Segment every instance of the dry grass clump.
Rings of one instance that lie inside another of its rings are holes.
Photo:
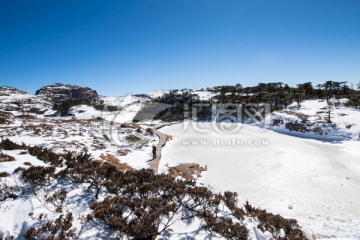
[[[121,156],[125,156],[130,152],[132,152],[128,149],[119,149],[118,151],[117,149],[117,154]]]
[[[131,134],[129,135],[128,135],[124,138],[129,142],[138,142],[142,139],[141,138],[135,135]]]
[[[107,154],[106,157],[103,153],[102,155],[101,153],[100,158],[116,168],[117,170],[122,171],[129,171],[133,170],[129,165],[125,163],[121,163],[120,160],[113,155],[111,154]]]
[[[3,162],[8,162],[15,161],[15,158],[9,155],[5,154],[0,154],[0,163]]]
[[[122,128],[128,128],[137,129],[141,129],[141,126],[135,123],[123,123],[119,126]]]
[[[277,112],[284,113],[296,116],[297,117],[303,121],[307,121],[309,117],[310,116],[302,113],[301,113],[293,111],[285,111],[281,110]]]
[[[169,172],[172,177],[181,177],[187,180],[192,180],[196,179],[194,177],[195,174],[198,177],[200,177],[202,171],[206,171],[206,169],[202,167],[199,166],[201,165],[194,163],[188,163],[186,164],[181,164],[173,167],[169,167]]]

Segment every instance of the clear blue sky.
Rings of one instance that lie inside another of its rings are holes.
[[[131,0],[127,1],[99,0],[22,0],[0,0],[0,85],[10,85],[33,93],[43,85],[58,82],[89,86],[97,90],[101,95],[122,95],[128,93],[139,93],[157,89],[191,88],[240,83],[244,86],[265,82],[281,81],[294,85],[301,82],[310,81],[317,83],[328,80],[356,82],[360,81],[360,0],[354,0],[201,0]]]

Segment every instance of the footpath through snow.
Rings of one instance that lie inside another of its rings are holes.
[[[153,128],[154,132],[159,138],[158,144],[156,146],[156,158],[152,160],[150,166],[152,170],[154,170],[155,173],[158,173],[159,161],[160,163],[162,149],[165,145],[167,140],[167,135],[162,133],[159,131],[157,130],[159,129],[165,126],[166,125],[161,125]]]

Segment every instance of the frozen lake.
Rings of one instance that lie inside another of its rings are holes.
[[[239,193],[239,203],[249,200],[252,205],[265,208],[271,212],[298,219],[301,225],[308,231],[329,236],[360,238],[360,142],[327,143],[315,140],[294,137],[250,126],[243,126],[234,133],[223,133],[216,131],[210,123],[198,123],[197,127],[201,130],[190,127],[184,131],[182,123],[162,128],[162,132],[173,136],[173,140],[169,141],[163,150],[162,158],[160,162],[159,171],[165,171],[166,165],[173,166],[180,163],[198,163],[203,166],[207,165],[208,171],[203,173],[197,182],[212,186],[217,191],[233,191]]]

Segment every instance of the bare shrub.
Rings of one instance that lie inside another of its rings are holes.
[[[208,215],[201,216],[205,219],[206,224],[203,229],[214,235],[218,235],[227,239],[241,240],[245,240],[248,239],[248,232],[247,228],[239,223],[234,223],[231,218],[227,217],[215,217],[210,214]]]
[[[223,200],[225,204],[232,212],[233,216],[237,218],[239,220],[243,220],[245,215],[246,215],[245,211],[237,206],[238,201],[237,196],[239,195],[235,192],[224,191]]]
[[[259,220],[258,228],[263,231],[269,231],[275,239],[288,240],[306,240],[305,234],[303,232],[295,219],[288,219],[284,218],[277,214],[276,215],[271,213],[265,212],[267,211],[251,206],[248,201],[244,206],[246,211],[249,216],[256,218]],[[281,230],[283,230],[285,234],[285,237],[281,237],[280,234]]]
[[[169,175],[155,175],[152,170],[144,170],[128,172],[118,172],[113,174],[106,186],[108,191],[116,196],[111,197],[107,197],[104,201],[96,203],[91,206],[93,213],[90,218],[108,226],[112,229],[117,230],[119,234],[123,234],[138,239],[152,239],[166,230],[179,219],[173,217],[179,213],[182,215],[181,220],[187,220],[196,217],[206,220],[203,228],[212,234],[234,239],[245,239],[248,233],[246,227],[239,223],[235,223],[229,218],[219,216],[223,210],[221,206],[222,198],[221,194],[214,194],[208,189],[204,187],[196,187],[192,181],[177,181]]]
[[[1,118],[0,116],[0,124],[6,124],[10,122],[4,118]],[[0,237],[0,239],[1,239],[1,238]]]
[[[6,172],[0,172],[0,178],[6,177],[10,176],[10,174]]]
[[[51,185],[53,180],[55,169],[55,167],[32,166],[27,169],[23,170],[22,175],[22,176],[31,186],[34,190],[38,188],[38,187],[42,187]]]
[[[25,239],[34,240],[66,240],[71,239],[76,236],[75,229],[71,228],[73,219],[72,213],[68,212],[65,216],[63,214],[59,216],[59,218],[52,220],[47,221],[40,226],[28,228],[24,234]],[[43,221],[42,219],[39,219],[39,223]]]
[[[20,187],[16,184],[16,180],[15,182],[5,180],[1,180],[3,181],[0,181],[0,201],[7,200],[5,199],[12,198],[14,199],[20,195],[21,191]]]
[[[98,161],[89,161],[87,162],[74,164],[73,168],[69,168],[62,172],[61,175],[65,176],[71,181],[75,183],[82,184],[89,184],[88,189],[95,189],[95,197],[97,200],[101,189],[105,186],[112,173],[116,171],[116,168],[106,163],[102,163]]]
[[[173,222],[173,217],[181,206],[178,202],[174,201],[176,188],[173,186],[174,181],[169,181],[171,177],[164,175],[156,175],[150,170],[139,170],[141,171],[120,173],[113,177],[114,182],[108,182],[107,189],[118,195],[114,197],[108,197],[103,201],[95,204],[91,206],[93,213],[92,217],[116,230],[121,234],[129,235],[135,239],[151,239],[167,229]],[[164,223],[163,227],[159,229],[160,223]],[[117,186],[114,186],[115,182]]]
[[[47,163],[50,163],[55,166],[60,166],[62,162],[62,156],[53,152],[54,151],[48,150],[48,149],[36,146],[32,147],[30,147],[29,150],[28,149],[30,155],[35,156],[40,160],[41,160]]]
[[[18,167],[12,172],[15,173],[21,172],[25,170],[26,169],[22,167]]]
[[[67,153],[64,157],[65,160],[68,168],[73,168],[79,164],[87,163],[91,161],[92,161],[91,154],[83,153],[84,154],[74,155],[70,153]]]
[[[67,196],[67,191],[64,189],[60,189],[51,194],[50,193],[50,192],[46,190],[45,193],[46,194],[44,197],[45,201],[47,204],[51,204],[55,209],[55,212],[61,213],[63,209],[64,204]]]
[[[24,150],[28,148],[28,146],[27,146],[23,143],[20,145],[15,143],[8,139],[7,139],[0,141],[0,149],[7,150]]]

